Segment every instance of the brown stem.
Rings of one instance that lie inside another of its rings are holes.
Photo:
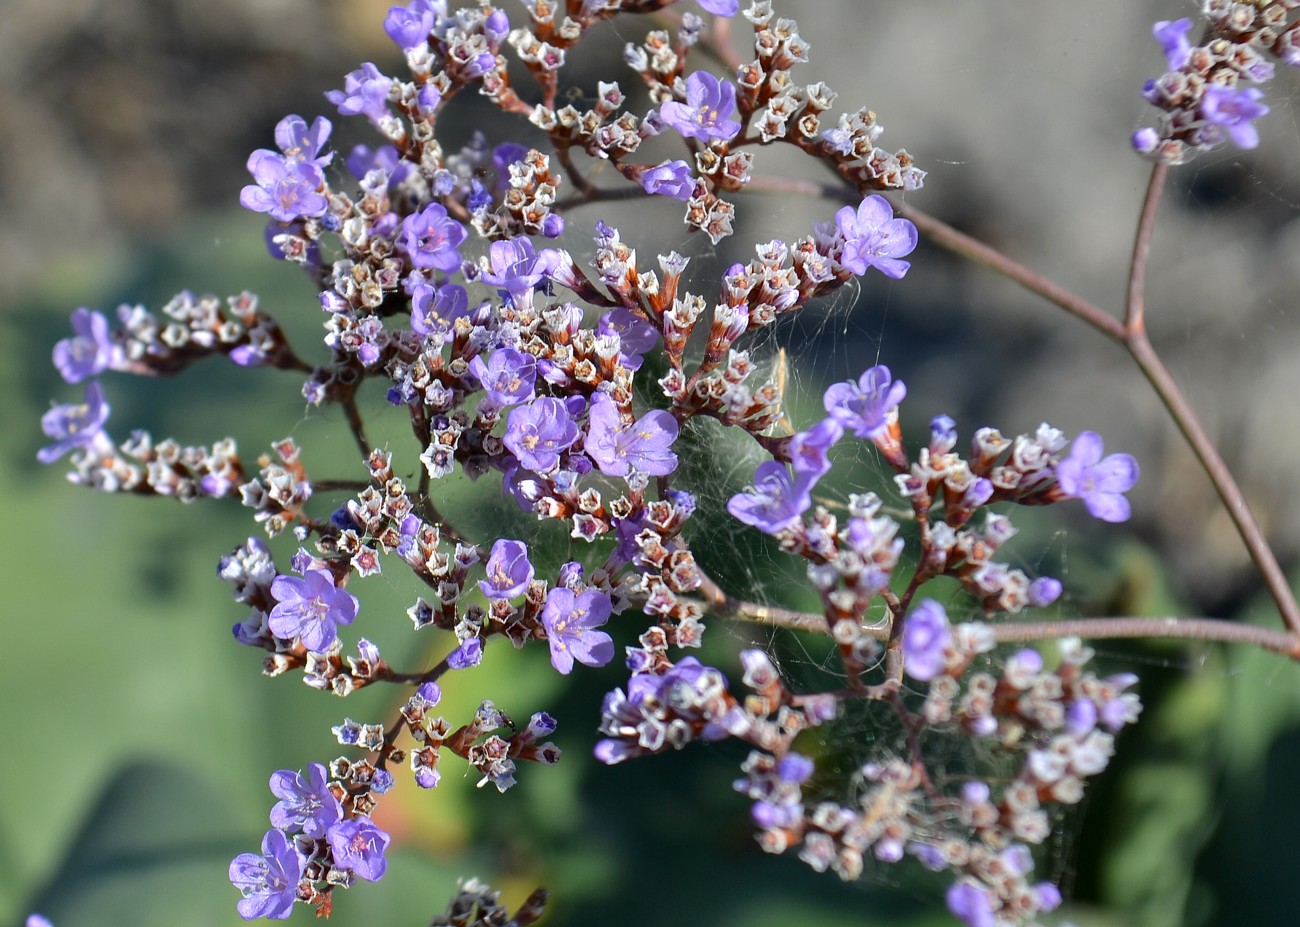
[[[1300,636],[1251,624],[1210,618],[1116,616],[1118,617],[1069,619],[1029,622],[1010,621],[988,625],[998,642],[1023,642],[1073,636],[1094,639],[1151,638],[1193,639],[1197,640],[1249,644],[1295,658],[1300,658]],[[724,610],[730,617],[783,628],[826,633],[825,620],[821,615],[775,607],[729,598]],[[885,641],[892,634],[889,626],[875,627],[864,625],[864,632]]]
[[[340,402],[344,409],[350,430],[358,447],[363,460],[367,459],[371,452],[371,448],[365,437],[363,422],[354,395],[350,394]]]
[[[1153,169],[1142,208],[1135,240],[1129,278],[1123,342],[1190,446],[1213,485],[1271,595],[1288,629],[1294,634],[1300,633],[1300,609],[1288,581],[1236,481],[1190,405],[1150,343],[1145,324],[1145,287],[1151,240],[1162,192],[1168,177],[1168,166],[1158,164]]]

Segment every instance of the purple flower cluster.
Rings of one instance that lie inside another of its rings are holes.
[[[295,901],[319,901],[314,880],[331,881],[348,875],[371,881],[380,880],[387,868],[385,853],[392,839],[364,814],[348,814],[340,800],[341,784],[330,781],[325,766],[313,762],[305,774],[289,770],[278,770],[270,779],[271,792],[279,799],[269,815],[272,828],[263,837],[261,854],[242,853],[229,866],[229,880],[243,895],[236,908],[245,921],[257,918],[288,919]]]
[[[273,635],[288,640],[298,639],[310,652],[324,652],[336,642],[338,625],[349,625],[355,619],[359,606],[357,598],[336,585],[333,573],[325,568],[306,569],[301,578],[289,575],[278,575],[271,586],[271,594],[276,602],[269,615],[268,625]]]
[[[290,223],[300,219],[324,216],[329,207],[323,170],[333,157],[332,153],[320,155],[333,127],[328,120],[318,117],[309,128],[301,117],[291,115],[280,121],[276,129],[276,140],[281,152],[259,149],[250,155],[246,166],[256,182],[244,187],[240,195],[241,204],[252,211],[268,213],[272,219],[280,223]]]
[[[1160,77],[1145,82],[1142,97],[1162,111],[1156,126],[1139,128],[1132,136],[1132,146],[1140,154],[1165,164],[1183,163],[1199,151],[1211,149],[1230,139],[1240,149],[1254,149],[1259,143],[1259,132],[1252,122],[1270,112],[1261,89],[1244,83],[1263,84],[1273,79],[1275,66],[1266,56],[1270,54],[1289,66],[1300,66],[1300,22],[1288,22],[1290,5],[1209,3],[1204,8],[1206,34],[1201,45],[1193,45],[1188,34],[1195,28],[1191,18],[1157,22],[1152,30],[1165,55],[1168,70]]]

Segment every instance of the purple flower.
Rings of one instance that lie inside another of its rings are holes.
[[[720,81],[705,71],[695,71],[686,80],[686,102],[670,101],[660,106],[660,115],[663,122],[678,130],[683,137],[696,138],[706,143],[718,140],[731,140],[740,131],[740,122],[734,115],[736,108],[736,88],[727,80]]]
[[[774,535],[800,521],[802,515],[811,505],[810,489],[813,481],[803,475],[792,478],[785,465],[777,461],[767,461],[757,467],[754,486],[734,496],[728,501],[727,510],[733,517],[766,533]]]
[[[889,369],[881,364],[865,370],[856,384],[851,381],[834,384],[825,391],[824,406],[827,412],[847,430],[851,430],[857,437],[870,440],[875,438],[888,428],[890,414],[906,396],[906,387],[902,381],[893,381]]]
[[[349,625],[356,616],[359,605],[357,598],[336,586],[333,574],[328,569],[308,569],[302,578],[279,574],[272,583],[271,592],[277,603],[269,614],[268,626],[273,634],[284,639],[299,638],[307,649],[314,652],[324,652],[337,638],[337,625]]]
[[[657,476],[667,475],[677,467],[677,455],[669,448],[678,436],[678,423],[672,415],[662,410],[650,410],[633,425],[623,423],[616,403],[607,393],[597,392],[592,397],[588,431],[583,448],[604,474],[625,477],[634,472]]]
[[[24,927],[53,927],[51,921],[44,916],[38,913],[32,913],[26,919],[24,923]]]
[[[601,336],[616,334],[620,339],[619,363],[631,371],[637,371],[642,366],[642,355],[654,348],[658,341],[659,333],[655,327],[629,310],[621,307],[606,313],[600,317],[597,327],[597,334]]]
[[[384,853],[391,840],[390,835],[377,827],[369,817],[361,815],[334,825],[328,832],[327,837],[334,856],[334,868],[350,870],[360,878],[369,881],[377,881],[385,874],[387,863]]]
[[[345,89],[329,91],[325,95],[330,102],[335,104],[342,115],[365,115],[374,123],[389,115],[387,100],[392,83],[391,79],[382,74],[373,63],[367,62],[345,76]]]
[[[449,669],[459,670],[473,667],[481,664],[483,648],[481,639],[477,637],[469,637],[449,654],[446,659]]]
[[[249,210],[267,213],[276,221],[287,223],[302,217],[320,217],[328,211],[328,198],[319,191],[325,184],[323,172],[314,162],[287,159],[278,153],[263,148],[252,152],[246,165],[256,183],[244,186],[240,194],[240,203]]]
[[[460,268],[462,257],[457,249],[467,236],[465,228],[457,221],[449,216],[445,207],[438,203],[431,203],[419,212],[404,218],[398,244],[405,250],[414,266],[420,268],[435,268],[445,273],[452,273]]]
[[[244,896],[237,904],[238,913],[245,921],[261,917],[271,919],[288,919],[297,895],[298,885],[303,873],[305,862],[294,846],[293,842],[280,830],[270,830],[265,835],[262,844],[262,855],[248,853],[240,854],[231,862],[228,873],[231,882]]]
[[[427,41],[436,21],[435,12],[424,2],[418,0],[407,7],[391,7],[384,22],[384,29],[391,39],[403,50],[415,47]]]
[[[541,253],[536,252],[530,239],[525,236],[509,240],[493,242],[489,247],[488,265],[483,271],[481,278],[484,283],[504,290],[516,299],[530,293],[547,279],[557,263],[557,255],[552,249],[544,249]]]
[[[523,594],[534,577],[534,568],[529,560],[527,546],[522,541],[503,539],[498,539],[493,545],[486,567],[487,578],[478,584],[484,595],[490,599],[509,599]]]
[[[485,363],[480,355],[475,356],[469,363],[470,370],[486,391],[488,399],[498,409],[526,402],[533,397],[536,373],[536,359],[533,355],[510,348],[498,348]]]
[[[847,205],[835,213],[835,222],[845,241],[839,261],[845,268],[857,275],[864,275],[871,266],[892,279],[902,279],[911,263],[900,259],[913,251],[918,241],[917,228],[908,220],[894,217],[892,207],[882,195],[872,195],[865,198],[855,210]]]
[[[1259,140],[1258,130],[1248,121],[1267,114],[1270,107],[1258,102],[1264,94],[1257,88],[1236,89],[1217,84],[1211,84],[1206,87],[1201,106],[1202,115],[1210,125],[1226,129],[1228,135],[1239,148],[1250,149],[1257,147]]]
[[[72,450],[100,445],[107,449],[111,446],[102,428],[111,410],[97,381],[92,381],[86,385],[83,403],[54,406],[41,417],[41,428],[46,436],[54,439],[54,443],[39,450],[36,458],[43,464],[50,464]]]
[[[1032,607],[1046,607],[1058,599],[1063,589],[1061,582],[1054,577],[1038,577],[1030,583],[1027,593],[1027,600]]]
[[[427,284],[417,284],[412,293],[411,329],[420,335],[432,335],[443,341],[452,336],[456,320],[469,316],[467,292],[464,287],[454,284],[446,283],[437,287]]]
[[[1131,510],[1128,500],[1122,494],[1133,487],[1139,476],[1139,466],[1130,454],[1112,454],[1102,459],[1103,444],[1099,434],[1085,430],[1074,440],[1069,457],[1059,462],[1056,471],[1059,488],[1067,497],[1082,499],[1091,515],[1107,522],[1121,522],[1130,518]]]
[[[719,16],[728,17],[734,16],[738,11],[739,0],[699,0],[699,4],[705,11]]]
[[[561,454],[577,440],[580,432],[562,401],[551,397],[543,397],[512,409],[507,420],[507,431],[502,441],[524,469],[539,473],[548,473],[558,467]]]
[[[1182,18],[1175,21],[1157,21],[1153,28],[1153,35],[1161,44],[1170,69],[1176,71],[1181,69],[1188,63],[1191,48],[1187,35],[1193,24],[1190,18]]]
[[[952,638],[947,616],[942,606],[934,600],[924,599],[905,618],[902,644],[905,671],[913,678],[922,681],[931,680],[941,673],[946,663],[945,650]]]
[[[345,162],[347,169],[360,181],[370,172],[376,170],[382,171],[388,178],[388,184],[390,188],[401,182],[408,174],[411,166],[409,162],[402,160],[395,146],[386,144],[374,149],[364,145],[357,145],[353,147]]]
[[[553,667],[562,674],[570,674],[575,660],[589,666],[603,666],[614,657],[614,648],[612,639],[609,634],[594,629],[606,623],[612,612],[611,602],[605,594],[595,589],[577,593],[570,589],[557,587],[548,592],[540,617],[546,632]]]
[[[328,139],[332,130],[332,124],[323,117],[316,117],[309,128],[302,116],[288,115],[280,120],[275,129],[276,143],[288,161],[311,162],[324,169],[333,159],[333,152],[323,156],[319,154]]]
[[[271,810],[270,821],[273,826],[285,831],[300,830],[304,835],[314,838],[323,837],[328,829],[342,818],[342,806],[329,788],[326,769],[322,764],[314,763],[308,765],[307,774],[291,770],[280,770],[273,774],[269,782],[272,793],[281,800]]]
[[[78,307],[71,315],[71,326],[74,333],[73,337],[60,340],[53,349],[53,364],[68,383],[75,383],[103,372],[112,365],[118,353],[110,337],[107,318],[101,313]]]
[[[688,200],[693,195],[696,183],[690,167],[684,160],[670,160],[644,171],[639,180],[644,190],[649,194],[669,196],[681,200]]]
[[[792,436],[789,447],[792,465],[795,473],[815,479],[819,478],[829,471],[831,464],[828,456],[829,448],[839,441],[844,432],[843,426],[833,417],[827,417],[813,427]]]
[[[996,922],[994,917],[991,898],[986,890],[968,881],[960,881],[950,886],[946,893],[946,903],[950,912],[968,927],[995,927]]]

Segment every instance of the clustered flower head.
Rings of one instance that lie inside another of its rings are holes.
[[[1270,112],[1259,85],[1268,83],[1276,72],[1272,57],[1291,67],[1300,66],[1300,22],[1292,19],[1295,4],[1278,0],[1250,4],[1220,0],[1202,0],[1202,24],[1194,24],[1191,18],[1157,22],[1152,31],[1165,54],[1168,70],[1158,78],[1147,81],[1142,92],[1145,99],[1162,111],[1156,126],[1139,128],[1132,136],[1133,148],[1140,154],[1164,164],[1181,164],[1198,153],[1230,141],[1240,149],[1254,149],[1260,141],[1254,121]]]
[[[1050,806],[1078,802],[1084,780],[1104,767],[1115,734],[1138,714],[1129,677],[1096,678],[1073,643],[1054,670],[1033,650],[997,662],[991,619],[1051,605],[1063,587],[998,559],[1015,530],[1005,508],[1077,500],[1104,522],[1127,519],[1138,464],[1085,431],[1072,442],[1050,425],[1012,439],[983,427],[960,454],[954,420],[936,416],[927,445],[909,450],[900,417],[908,388],[882,363],[824,390],[820,420],[793,432],[777,375],[765,379],[746,339],[857,278],[903,280],[919,236],[881,192],[918,191],[925,176],[908,153],[879,148],[882,127],[868,108],[829,119],[835,91],[793,79],[810,50],[794,22],[757,0],[743,12],[754,31],[753,58],[723,77],[687,65],[705,22],[688,11],[675,37],[658,29],[625,49],[624,61],[648,88],[651,106],[636,111],[616,82],[600,82],[586,104],[562,91],[557,74],[590,30],[635,4],[525,4],[524,12],[413,0],[389,10],[382,28],[404,54],[407,72],[390,76],[365,62],[325,96],[342,118],[361,117],[381,138],[335,158],[330,120],[286,116],[274,129],[276,148],[253,152],[241,205],[266,217],[269,255],[303,268],[317,287],[324,350],[307,362],[253,296],[177,296],[159,314],[123,305],[116,318],[79,308],[52,361],[68,384],[86,383],[82,403],[55,406],[42,419],[44,464],[70,455],[73,480],[108,492],[238,500],[270,539],[289,534],[298,547],[282,571],[268,542],[253,536],[218,562],[242,613],[231,631],[272,676],[298,671],[309,686],[344,697],[373,684],[406,685],[412,692],[388,721],[346,719],[331,729],[346,755],[271,776],[274,803],[260,853],[240,853],[229,870],[241,917],[287,918],[296,902],[328,914],[335,889],[384,877],[392,838],[375,824],[374,809],[403,774],[422,789],[437,788],[450,755],[499,792],[512,787],[523,763],[557,763],[556,719],[539,710],[521,725],[484,697],[467,719],[439,714],[443,685],[477,685],[474,669],[505,643],[549,656],[550,670],[566,676],[609,665],[623,644],[629,681],[605,696],[595,757],[608,764],[733,737],[752,748],[735,788],[750,797],[760,845],[855,879],[867,854],[890,864],[909,857],[952,874],[948,908],[971,925],[1052,910],[1060,895],[1030,877]],[[360,457],[357,480],[322,477],[293,438],[245,461],[230,437],[196,448],[136,430],[119,446],[104,431],[110,409],[98,377],[114,372],[171,376],[212,355],[295,373],[308,404],[338,405]],[[825,690],[794,694],[764,651],[743,651],[740,698],[721,669],[679,652],[700,647],[707,617],[732,601],[696,562],[689,522],[700,515],[754,528],[802,564],[820,610],[809,626],[834,641],[833,680]],[[631,193],[659,198],[713,246],[734,232],[735,203],[767,146],[784,143],[833,169],[851,203],[790,240],[770,238],[714,276],[674,250],[648,258],[603,218],[581,228],[563,209]],[[817,760],[792,749],[800,732],[833,722],[848,698],[886,702],[907,726],[969,751],[969,781],[927,788],[924,751],[885,753],[861,764],[855,796],[817,794]],[[365,637],[360,595],[370,576],[410,572],[412,631],[432,639],[434,665],[401,672]],[[713,428],[736,428],[761,449],[726,502],[681,488],[701,465],[692,452]],[[520,138],[444,150],[438,130],[448,100],[474,92],[529,125]],[[1226,79],[1223,62],[1194,102],[1204,142],[1216,131],[1248,143],[1256,99]],[[441,508],[456,477],[496,481],[518,528],[456,523]],[[844,444],[865,445],[893,477],[894,492],[839,493],[828,476]],[[413,447],[370,444],[357,395],[376,380]],[[1173,70],[1200,67],[1204,57],[1177,23],[1158,31]],[[466,884],[461,902],[500,914],[491,891]],[[977,773],[996,751],[999,768],[1018,771],[995,789]],[[711,16],[737,16],[737,0],[698,0]],[[961,601],[914,595],[936,577]],[[648,157],[639,148],[653,136],[682,157]],[[547,553],[563,540],[580,551],[557,567]],[[614,168],[588,178],[573,153]]]

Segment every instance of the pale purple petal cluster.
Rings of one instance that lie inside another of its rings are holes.
[[[969,881],[960,881],[950,886],[946,893],[946,903],[949,911],[967,927],[994,927],[997,923],[993,909],[993,901],[987,890]]]
[[[41,423],[42,430],[47,437],[54,439],[54,443],[40,449],[37,454],[38,462],[49,465],[71,450],[109,444],[102,430],[110,412],[110,408],[97,381],[92,381],[86,385],[83,403],[59,405],[52,408],[42,416]]]
[[[261,855],[249,853],[240,854],[230,863],[228,875],[231,882],[244,896],[236,905],[242,919],[249,920],[262,917],[270,919],[286,919],[290,916],[306,861],[282,831],[273,828],[264,835]]]
[[[643,362],[643,355],[658,345],[659,331],[652,325],[626,308],[621,307],[603,314],[597,322],[597,335],[602,336],[615,334],[620,338],[619,363],[631,371],[639,370]]]
[[[588,429],[583,448],[602,472],[608,475],[626,477],[633,473],[661,476],[671,473],[677,466],[677,455],[670,449],[679,432],[677,420],[667,411],[652,409],[633,424],[624,423],[614,400],[607,393],[599,392],[592,396]]]
[[[891,414],[906,396],[906,387],[902,381],[894,381],[888,366],[878,365],[870,368],[861,375],[857,383],[851,381],[834,384],[825,391],[824,406],[829,415],[858,437],[869,440],[878,436],[888,428]]]
[[[309,126],[301,116],[289,115],[280,120],[275,129],[276,143],[287,160],[314,164],[324,169],[333,159],[333,152],[323,155],[321,153],[332,131],[332,125],[328,119],[317,116]]]
[[[863,275],[873,266],[885,275],[894,279],[903,278],[911,263],[901,259],[912,252],[917,245],[918,235],[915,225],[907,219],[895,218],[890,204],[882,195],[872,195],[865,198],[855,210],[848,206],[843,207],[835,214],[835,223],[845,242],[838,262],[854,274]]]
[[[667,101],[660,108],[660,116],[663,122],[674,128],[684,137],[697,139],[702,142],[729,141],[740,131],[740,122],[736,115],[736,87],[731,82],[718,79],[705,71],[696,71],[686,78],[686,102]]]
[[[411,329],[418,334],[430,335],[444,342],[453,336],[456,320],[468,317],[469,313],[467,290],[458,284],[445,283],[439,286],[419,284],[413,289],[411,299]]]
[[[488,262],[481,275],[482,282],[505,291],[516,300],[528,294],[547,281],[557,265],[558,255],[549,248],[537,253],[529,237],[520,237],[504,241],[495,241],[489,247]]]
[[[1174,21],[1159,21],[1154,24],[1153,31],[1154,37],[1160,42],[1167,59],[1168,67],[1172,70],[1180,70],[1189,62],[1191,46],[1187,35],[1193,26],[1192,19],[1184,17]]]
[[[945,651],[951,640],[951,630],[945,610],[938,602],[924,598],[905,618],[902,645],[904,657],[904,670],[909,676],[920,681],[929,681],[942,673],[946,660]]]
[[[715,15],[729,18],[735,16],[738,11],[739,5],[739,0],[698,0],[699,4],[705,11]]]
[[[345,89],[329,91],[325,95],[330,102],[335,104],[342,115],[364,115],[375,123],[390,114],[387,102],[392,83],[391,79],[381,73],[373,63],[367,62],[345,76]]]
[[[101,313],[84,308],[78,308],[71,315],[73,337],[60,340],[53,349],[53,363],[66,382],[75,383],[97,375],[112,366],[120,352],[112,342],[107,318]]]
[[[450,217],[445,207],[436,202],[429,204],[418,212],[406,217],[402,223],[399,244],[408,256],[412,265],[418,268],[433,268],[448,274],[460,269],[462,258],[458,249],[467,237],[466,229],[456,220]]]
[[[541,397],[511,410],[507,422],[507,429],[503,442],[524,469],[539,473],[548,473],[559,466],[560,455],[576,442],[580,431],[563,402],[553,397]]]
[[[536,358],[532,355],[512,348],[504,347],[495,350],[486,363],[480,354],[471,359],[469,366],[470,371],[478,380],[487,394],[489,400],[496,408],[504,408],[526,402],[533,398],[536,373]]]
[[[1121,522],[1130,518],[1131,510],[1129,502],[1122,494],[1134,486],[1140,474],[1137,462],[1131,455],[1124,453],[1102,457],[1103,445],[1101,437],[1094,432],[1084,431],[1075,439],[1068,457],[1058,463],[1056,473],[1061,492],[1068,497],[1082,499],[1090,514],[1099,519],[1109,522]]]
[[[386,33],[403,50],[410,49],[427,42],[436,22],[437,17],[435,12],[425,0],[416,0],[405,7],[391,7],[383,24]]]
[[[766,461],[757,467],[753,487],[731,497],[727,505],[728,512],[739,521],[757,528],[765,533],[774,535],[801,521],[802,514],[811,506],[810,479],[803,475],[792,477],[785,464],[778,461]]]
[[[314,652],[324,652],[337,639],[337,626],[350,624],[355,618],[359,607],[358,600],[344,589],[336,587],[333,574],[327,569],[308,569],[301,578],[289,575],[278,575],[271,585],[271,592],[277,603],[269,614],[268,625],[272,633],[283,639],[298,638],[307,649]]]
[[[840,440],[844,433],[844,428],[840,421],[833,416],[828,416],[811,428],[797,433],[791,437],[789,449],[792,466],[796,474],[817,480],[830,470],[829,449]]]
[[[334,868],[351,871],[359,878],[369,881],[377,881],[384,875],[387,865],[385,852],[391,841],[390,835],[376,826],[368,816],[360,815],[334,825],[326,836],[333,852]]]
[[[1257,88],[1234,88],[1216,84],[1206,86],[1201,106],[1202,113],[1207,122],[1225,132],[1240,149],[1252,149],[1258,146],[1259,140],[1258,129],[1249,121],[1269,113],[1269,106],[1259,102],[1264,94]]]
[[[653,195],[661,195],[683,200],[689,200],[695,191],[696,181],[689,165],[683,160],[669,160],[645,171],[640,178],[641,185],[646,192]]]
[[[521,541],[499,538],[493,545],[486,566],[487,578],[479,582],[479,586],[484,595],[490,599],[508,599],[523,595],[534,576],[534,568],[529,559],[527,545]]]
[[[325,185],[324,175],[317,163],[288,158],[276,152],[260,149],[251,153],[246,166],[255,182],[245,186],[240,193],[240,203],[249,210],[266,213],[278,222],[287,223],[297,219],[319,217],[328,212],[329,200],[321,191]]]
[[[280,801],[271,809],[270,822],[274,827],[286,830],[297,830],[312,838],[324,837],[329,828],[342,819],[343,810],[338,800],[329,788],[327,771],[321,763],[311,763],[305,774],[292,770],[279,770],[270,778],[270,790]]]
[[[562,674],[570,674],[575,660],[589,666],[603,666],[614,657],[614,647],[611,635],[594,629],[608,622],[612,609],[610,599],[604,593],[594,589],[578,592],[561,586],[549,590],[540,616],[550,649],[552,666]]]

